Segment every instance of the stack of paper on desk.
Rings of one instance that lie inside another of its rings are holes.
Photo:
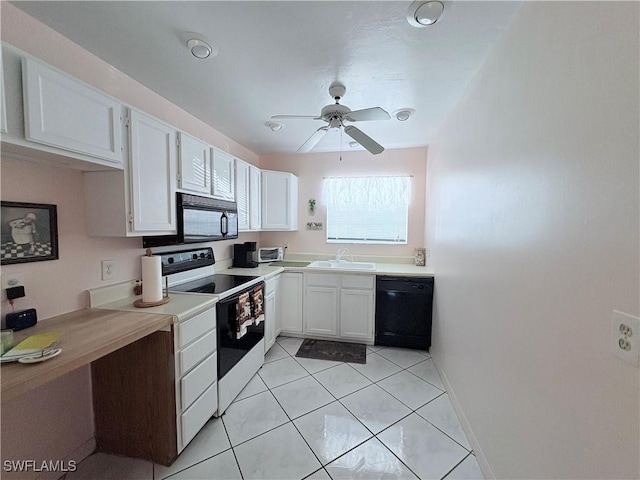
[[[46,333],[33,335],[24,340],[0,357],[1,362],[15,361],[23,357],[36,355],[42,353],[55,346],[60,336],[60,332],[50,332]]]

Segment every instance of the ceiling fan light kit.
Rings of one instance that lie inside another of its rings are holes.
[[[414,1],[410,6],[407,15],[407,19],[409,24],[415,27],[422,28],[435,24],[441,17],[444,11],[445,7],[443,2],[435,0],[426,1],[422,0]]]
[[[392,117],[385,110],[379,107],[375,107],[353,111],[348,107],[340,104],[339,102],[346,92],[346,86],[336,82],[329,87],[329,94],[336,102],[322,108],[320,116],[284,115],[277,115],[270,117],[273,119],[304,119],[321,120],[327,123],[328,125],[321,127],[308,138],[297,151],[303,153],[309,152],[324,136],[331,129],[337,130],[341,129],[360,145],[373,154],[378,154],[385,150],[383,147],[359,129],[351,125],[345,125],[344,122],[370,121],[377,120],[388,120]]]

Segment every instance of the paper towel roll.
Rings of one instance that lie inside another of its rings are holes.
[[[162,281],[161,258],[158,256],[143,256],[141,260],[142,262],[142,276],[143,288],[142,301],[148,303],[161,301],[163,297],[162,292]]]

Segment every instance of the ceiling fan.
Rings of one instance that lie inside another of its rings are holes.
[[[339,83],[333,83],[329,89],[330,96],[335,100],[335,104],[331,104],[323,107],[319,116],[289,115],[277,115],[270,117],[273,119],[305,119],[322,120],[329,124],[321,127],[308,138],[298,150],[298,152],[305,153],[310,151],[331,128],[344,128],[344,132],[374,155],[383,152],[384,148],[374,140],[359,129],[351,125],[345,125],[344,122],[351,122],[381,120],[389,120],[391,117],[385,110],[379,107],[375,107],[353,111],[346,106],[339,104],[340,99],[346,94],[346,87]]]

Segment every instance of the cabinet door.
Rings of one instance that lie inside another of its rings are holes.
[[[374,295],[372,290],[354,290],[342,288],[340,295],[340,337],[344,338],[367,339],[373,339],[374,305]]]
[[[249,211],[250,215],[249,222],[249,228],[253,231],[261,230],[261,173],[259,168],[250,165],[249,172]]]
[[[282,297],[281,286],[281,279],[282,275],[278,274],[274,279],[275,306],[276,310],[276,315],[274,325],[274,339],[280,335],[282,328],[282,302],[281,295]]]
[[[337,335],[337,313],[338,289],[334,287],[327,287],[307,286],[305,291],[304,316],[305,333],[321,335],[329,335],[333,336]]]
[[[32,59],[23,58],[23,89],[25,120],[25,138],[31,141],[60,148],[69,151],[84,154],[111,162],[118,165],[122,165],[120,103],[82,83]]]
[[[131,109],[130,114],[130,163],[131,195],[131,212],[130,219],[132,232],[144,234],[151,233],[176,233],[175,176],[176,132],[170,126]]]
[[[246,231],[250,229],[250,169],[248,164],[242,160],[236,159],[235,162],[236,199],[238,211],[238,231]]]
[[[198,193],[211,194],[211,183],[210,147],[205,143],[179,131],[178,135],[179,145],[179,185],[181,189]]]
[[[297,230],[297,177],[289,173],[262,170],[261,174],[262,180],[262,230]]]
[[[303,317],[303,273],[288,272],[289,273],[282,273],[280,287],[281,313],[281,332],[302,333]]]
[[[234,162],[234,157],[226,153],[216,149],[212,149],[213,166],[212,171],[212,196],[231,201],[235,201]]]
[[[275,292],[273,292],[265,296],[265,353],[271,348],[275,341],[275,324],[277,312],[276,307],[276,297]]]

